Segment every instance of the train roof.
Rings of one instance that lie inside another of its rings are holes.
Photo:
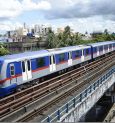
[[[68,52],[66,51],[71,51],[80,50],[79,46],[69,46],[67,47],[63,47],[61,48],[62,50]]]
[[[46,50],[38,50],[40,51],[35,51],[27,52],[16,54],[11,55],[7,55],[0,57],[0,61],[5,61],[3,60],[13,62],[14,61],[18,61],[26,59],[30,59],[37,58],[45,56],[49,56],[51,54]]]
[[[77,45],[82,49],[90,48],[90,46],[86,45]]]
[[[57,54],[67,52],[67,51],[72,50],[72,46],[68,47],[64,47],[60,48],[48,49],[48,51],[52,54]],[[77,47],[74,46],[74,50],[76,48],[77,50]]]
[[[82,45],[75,45],[77,46],[72,46],[64,47],[60,48],[48,49],[49,52],[53,54],[57,54],[65,52],[79,50],[89,48],[90,48],[90,46]]]
[[[89,48],[91,47],[89,46],[98,46],[110,44],[115,43],[115,41],[108,41],[106,42],[102,42],[94,43],[86,45],[82,45],[72,46],[65,47],[52,49],[43,50],[35,51],[26,52],[17,54],[9,55],[7,55],[0,57],[0,61],[9,61],[7,62],[20,61],[26,59],[30,59],[37,58],[41,57],[48,56],[51,54],[57,54],[70,51],[73,50],[71,51],[84,49]]]
[[[115,43],[115,41],[107,41],[105,42],[101,42],[89,44],[88,45],[94,46],[98,46],[111,44]]]

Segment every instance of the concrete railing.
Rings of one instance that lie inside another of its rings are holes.
[[[78,105],[84,101],[84,99],[91,95],[93,92],[94,94],[94,91],[102,85],[106,80],[110,78],[113,73],[115,73],[115,67],[112,68],[104,75],[92,84],[86,89],[81,93],[72,99],[64,105],[55,111],[55,112],[48,116],[43,120],[40,122],[51,122],[60,121],[61,117],[62,117],[66,114],[72,109],[77,107]]]

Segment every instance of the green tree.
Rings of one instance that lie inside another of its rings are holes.
[[[106,28],[104,31],[104,34],[108,35],[108,30]]]
[[[63,33],[61,43],[62,48],[63,47],[71,45],[72,41],[71,34],[71,28],[68,26],[66,26]]]
[[[64,34],[68,36],[72,35],[71,34],[71,30],[70,26],[66,26],[64,30]]]
[[[0,34],[0,38],[1,37],[4,35]]]
[[[8,50],[3,47],[4,46],[0,44],[0,56],[6,55],[10,53]]]
[[[72,34],[71,32],[71,28],[68,26],[66,26],[63,33],[55,34],[54,33],[52,30],[49,30],[47,38],[48,44],[47,43],[47,48],[54,48],[63,47],[76,45],[85,44],[99,42],[109,40],[115,40],[115,35],[113,34],[109,34],[107,29],[105,29],[103,33],[101,32],[93,33],[92,35],[92,39],[90,40],[82,40],[82,35],[84,34],[76,33]],[[87,35],[87,32],[86,33]]]
[[[61,39],[59,39],[59,37],[55,35],[53,31],[50,30],[48,33],[47,38],[47,43],[48,41],[47,46],[47,48],[57,48],[61,46]],[[61,38],[61,37],[60,36],[60,38]]]

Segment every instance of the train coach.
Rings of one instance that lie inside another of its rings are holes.
[[[32,82],[35,79],[40,78],[53,73],[60,71],[69,67],[77,65],[91,60],[104,54],[112,51],[115,50],[115,42],[101,42],[103,43],[98,43],[86,45],[82,45],[66,47],[53,49],[44,50],[28,52],[17,54],[12,55],[8,55],[0,57],[0,97],[4,97],[4,96],[9,94],[13,92],[16,88],[23,84],[28,82]]]
[[[115,42],[113,41],[108,41],[104,42],[100,42],[91,44],[88,45],[91,46],[92,58],[93,59],[101,56],[105,54],[115,50]]]
[[[17,87],[18,86],[33,80],[50,74],[67,68],[73,65],[79,64],[80,63],[91,59],[91,57],[90,50],[91,50],[90,46],[73,46],[69,47],[63,48],[44,50],[30,52],[20,53],[21,54],[8,55],[1,57],[0,58],[0,70],[1,74],[0,83],[0,97],[2,97],[13,92]],[[82,54],[85,53],[85,56]],[[89,53],[89,57],[88,55]]]

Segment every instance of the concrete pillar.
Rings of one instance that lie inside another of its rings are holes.
[[[85,118],[85,122],[92,122],[96,121],[96,113],[95,106],[86,114]]]
[[[97,117],[100,112],[102,107],[98,105],[95,107],[95,113]]]
[[[111,102],[114,103],[115,103],[115,93],[112,93],[111,98]]]
[[[81,122],[85,122],[86,120],[86,115],[85,115],[81,117],[79,121]]]

